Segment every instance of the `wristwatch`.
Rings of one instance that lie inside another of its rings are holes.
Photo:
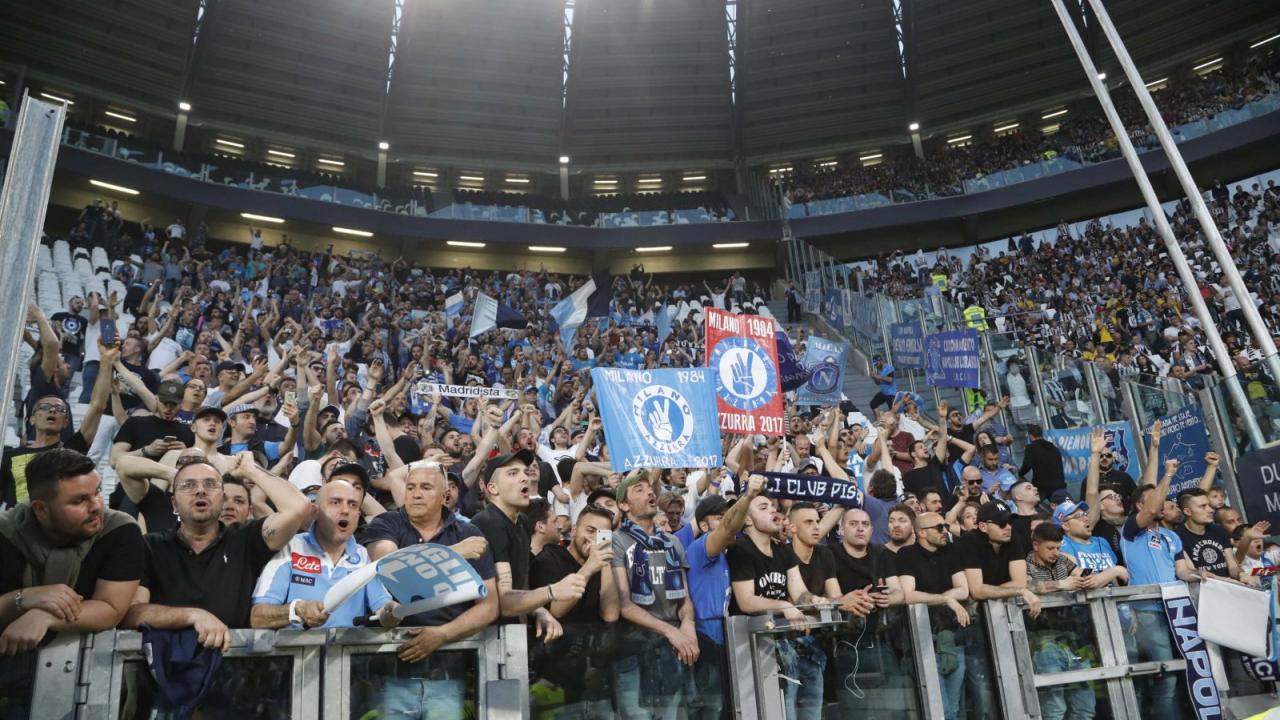
[[[13,599],[14,606],[16,610],[20,613],[26,612],[22,605],[23,595],[22,591],[18,590]]]
[[[297,612],[296,607],[301,600],[295,599],[288,604],[288,619],[290,624],[296,624],[305,627],[305,623]]]

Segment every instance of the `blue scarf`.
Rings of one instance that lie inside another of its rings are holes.
[[[652,537],[647,535],[641,527],[629,520],[624,520],[619,529],[631,536],[636,541],[630,550],[632,565],[630,581],[632,602],[640,606],[650,606],[656,601],[656,595],[650,579],[648,551],[664,551],[666,556],[664,576],[665,597],[669,600],[683,599],[686,595],[681,565],[674,540],[667,534],[657,529]]]

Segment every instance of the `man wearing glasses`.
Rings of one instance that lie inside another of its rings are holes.
[[[146,623],[157,630],[194,628],[202,645],[225,650],[230,646],[229,628],[249,628],[252,593],[259,575],[272,556],[287,544],[311,516],[311,505],[301,493],[288,482],[256,466],[248,453],[240,454],[231,475],[254,483],[277,510],[272,515],[235,526],[224,526],[219,519],[224,501],[221,473],[208,462],[197,460],[179,467],[171,483],[173,507],[180,521],[176,529],[146,535],[148,553],[143,581],[120,627],[133,630]]]
[[[87,454],[96,435],[101,418],[110,400],[112,377],[110,373],[102,373],[94,383],[91,402],[80,424],[80,429],[64,442],[62,435],[71,422],[70,407],[65,399],[56,395],[48,395],[37,399],[27,420],[34,431],[34,439],[24,447],[6,447],[0,457],[0,508],[9,508],[29,500],[26,467],[41,452],[61,447]],[[99,344],[100,356],[107,362],[114,362],[119,355],[119,349],[113,346],[107,347]]]

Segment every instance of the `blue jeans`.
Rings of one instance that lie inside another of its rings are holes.
[[[779,639],[776,644],[780,673],[799,682],[779,678],[782,685],[787,720],[820,720],[823,706],[824,674],[827,662],[827,655],[813,636],[803,636],[795,639]]]
[[[84,363],[82,370],[82,390],[79,398],[77,402],[81,404],[86,404],[90,402],[94,385],[98,374],[100,365],[99,361],[89,361]]]
[[[659,718],[675,720],[679,714],[688,676],[687,669],[679,660],[670,644],[662,636],[634,627],[621,630],[618,652],[614,664],[614,689],[616,710],[623,720],[649,720]]]
[[[1143,662],[1175,659],[1170,640],[1168,622],[1161,601],[1151,600],[1132,604],[1135,633],[1126,637],[1126,648],[1130,662]],[[1158,717],[1164,720],[1178,720],[1180,714],[1179,705],[1175,699],[1177,675],[1170,672],[1136,679],[1135,684],[1139,697],[1140,707],[1150,709],[1150,717]]]
[[[431,680],[416,678],[385,678],[380,699],[382,720],[463,720],[466,716],[465,697],[466,693],[463,680]]]
[[[962,638],[957,638],[955,630],[941,630],[934,633],[935,656],[940,678],[945,720],[959,720],[961,700],[966,674],[966,649]]]
[[[1089,720],[1095,716],[1096,697],[1092,688],[1087,683],[1068,686],[1054,686],[1037,689],[1043,720]],[[1079,661],[1073,649],[1061,642],[1047,641],[1033,655],[1033,668],[1037,674],[1063,672],[1087,667],[1089,663]]]
[[[724,715],[726,684],[729,680],[725,648],[707,636],[700,633],[697,636],[700,652],[692,674],[693,686],[688,706],[689,718],[696,720],[717,720]]]
[[[977,612],[971,612],[972,624],[962,631],[964,635],[966,661],[965,668],[965,684],[967,692],[964,704],[965,708],[972,711],[973,716],[982,718],[994,716],[995,710],[994,706],[992,682],[989,675],[988,654],[983,620],[979,617]]]

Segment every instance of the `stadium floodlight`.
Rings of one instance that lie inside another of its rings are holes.
[[[1005,132],[1016,129],[1020,126],[1020,122],[1014,122],[992,128],[994,133],[998,133]]]
[[[673,246],[668,245],[664,246],[658,246],[636,247],[635,251],[639,253],[660,252],[670,251]]]
[[[450,246],[473,248],[482,248],[486,247],[486,243],[480,242],[463,241],[453,240],[449,240],[445,243]]]
[[[1154,89],[1158,86],[1162,86],[1168,83],[1169,77],[1164,77],[1159,79],[1151,81],[1145,84],[1148,89]]]
[[[527,249],[533,252],[541,252],[562,253],[566,251],[566,247],[550,246],[530,245]]]
[[[132,196],[136,196],[141,193],[134,189],[94,179],[90,179],[90,184],[96,187],[121,193]]]
[[[137,120],[135,117],[122,113],[110,110],[104,111],[104,115],[131,123],[135,123]]]
[[[948,139],[946,142],[949,144],[955,144],[962,143],[968,141],[972,139],[972,135],[968,134]]]
[[[913,122],[908,125],[908,130],[911,132],[918,132],[920,128],[920,124],[917,122]]]
[[[1067,109],[1063,108],[1049,113],[1042,114],[1042,120],[1047,120],[1064,115],[1068,113]]]
[[[618,180],[614,179],[596,179],[592,182],[596,185],[609,186],[615,186],[618,184]]]
[[[865,162],[868,161],[881,159],[883,157],[883,153],[879,152],[875,152],[875,153],[864,155],[859,156],[859,161]]]
[[[45,92],[41,92],[40,96],[51,101],[64,104],[69,106],[74,105],[74,101],[60,96]]]
[[[697,182],[706,180],[706,176],[702,174],[695,175],[687,175],[682,178],[684,182]]]
[[[179,110],[183,112],[190,112],[192,109],[192,105],[185,101],[179,101],[178,106]]]
[[[750,243],[746,242],[732,242],[728,243],[716,243],[711,246],[715,249],[739,249],[748,247]]]
[[[467,175],[459,175],[459,180],[469,182],[484,182],[484,176]]]
[[[372,237],[374,233],[366,231],[335,226],[333,226],[332,230],[337,233],[361,237],[367,238]]]
[[[1223,58],[1218,56],[1217,58],[1211,59],[1193,66],[1193,71],[1197,71],[1211,67],[1222,62]]]
[[[651,177],[647,178],[641,178],[637,180],[637,184],[659,184],[663,182],[663,179],[660,177]]]
[[[434,172],[426,171],[413,171],[413,175],[418,177],[431,178],[438,178],[438,173]]]
[[[1254,49],[1266,44],[1267,44],[1280,38],[1280,34],[1276,34],[1258,41],[1250,45],[1250,49]]]
[[[380,141],[378,144],[378,150],[385,151],[389,150],[390,146],[389,142],[385,141]]]
[[[285,158],[292,159],[296,157],[294,153],[290,152],[272,149],[268,149],[267,153],[274,156]]]
[[[1107,74],[1104,72],[1099,72],[1098,75],[1098,79],[1101,81],[1105,81],[1107,78]]]
[[[245,219],[276,224],[282,224],[286,221],[282,218],[255,214],[253,213],[243,212],[239,214]]]
[[[239,149],[242,149],[246,146],[242,143],[221,138],[215,139],[215,143],[222,145]]]
[[[317,158],[317,163],[330,166],[337,167],[345,167],[345,162],[338,160],[331,159],[327,158]]]
[[[518,184],[530,184],[531,180],[526,177],[509,177],[505,178],[507,183]]]
[[[560,155],[559,158],[559,164],[566,165],[570,163],[570,157],[567,155]]]

